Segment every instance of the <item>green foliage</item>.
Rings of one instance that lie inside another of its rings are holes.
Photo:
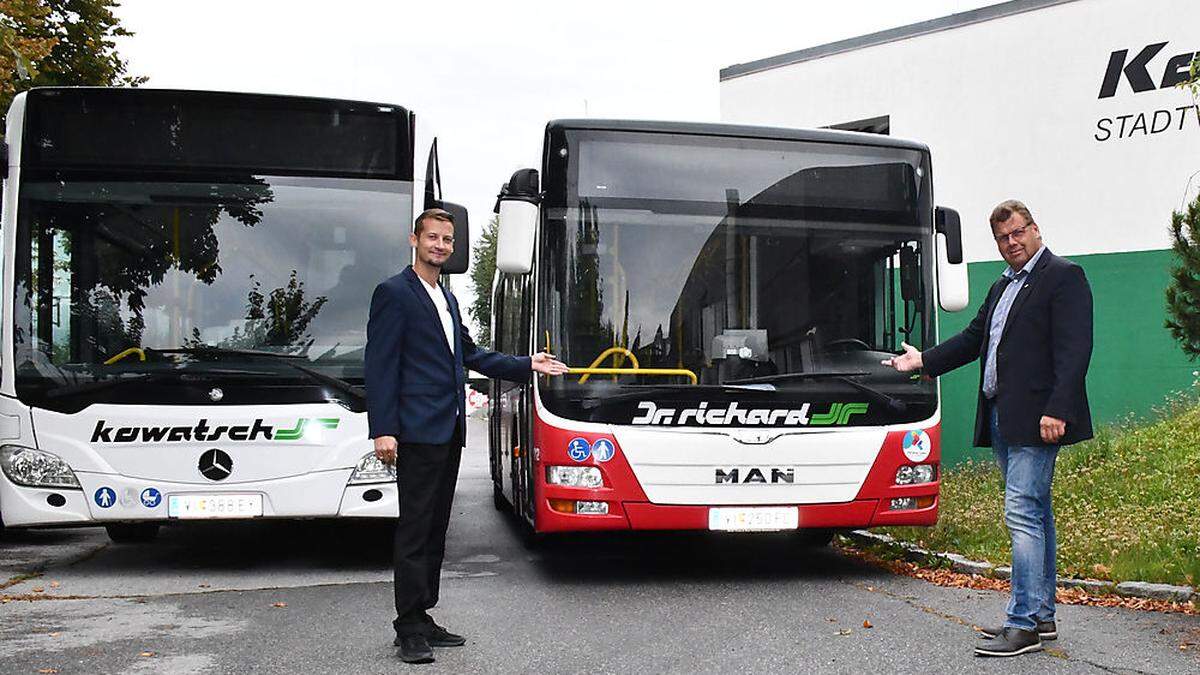
[[[496,269],[496,250],[498,227],[498,217],[493,215],[483,230],[480,243],[474,250],[470,276],[470,280],[475,296],[473,303],[467,310],[479,329],[474,341],[479,345],[488,349],[492,347],[491,324],[492,294],[492,284]]]
[[[134,77],[127,74],[127,63],[117,54],[115,38],[131,36],[112,12],[120,3],[108,0],[0,0],[0,34],[5,54],[13,57],[6,60],[0,56],[0,115],[6,114],[12,98],[16,93],[38,86],[136,86],[146,81],[145,77]]]
[[[1060,575],[1121,581],[1138,580],[1196,586],[1200,579],[1200,469],[1200,404],[1195,391],[1174,397],[1154,421],[1129,422],[1102,429],[1095,439],[1060,451],[1053,487]],[[968,462],[947,470],[942,480],[940,520],[934,528],[887,528],[891,534],[934,550],[956,552],[971,558],[1007,565],[1011,560],[1010,539],[1003,520],[1003,489],[997,469],[992,461]]]
[[[1173,250],[1175,254],[1175,264],[1170,271],[1170,282],[1166,290],[1167,314],[1165,325],[1190,359],[1195,360],[1200,354],[1200,195],[1188,205],[1185,212],[1173,212],[1170,228]]]

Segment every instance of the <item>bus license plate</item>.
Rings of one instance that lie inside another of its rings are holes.
[[[186,495],[170,495],[168,499],[168,514],[169,518],[190,519],[259,517],[263,515],[263,503],[261,494],[218,495],[188,494]]]
[[[798,509],[794,507],[756,507],[742,508],[712,507],[709,511],[709,530],[720,531],[770,531],[793,530],[798,528]]]

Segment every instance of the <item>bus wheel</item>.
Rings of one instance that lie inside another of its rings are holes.
[[[155,540],[159,532],[160,525],[156,523],[116,523],[106,525],[105,528],[110,539],[116,543],[145,543]]]
[[[824,547],[830,544],[836,531],[829,529],[804,529],[797,532],[797,541],[801,546],[806,547],[817,548]]]
[[[493,484],[493,504],[496,510],[503,512],[510,511],[510,506],[507,499],[504,495],[500,486],[494,483]]]

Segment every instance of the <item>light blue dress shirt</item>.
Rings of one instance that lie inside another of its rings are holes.
[[[1014,302],[1040,257],[1045,249],[1044,244],[1019,271],[1014,271],[1011,267],[1004,270],[1003,275],[1009,282],[996,304],[989,329],[989,339],[982,386],[983,393],[989,399],[995,397],[997,385],[996,360],[999,343],[1002,336],[1008,315]]]

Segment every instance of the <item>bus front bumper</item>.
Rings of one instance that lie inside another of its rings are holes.
[[[269,480],[231,484],[174,483],[133,478],[121,475],[75,472],[83,489],[28,487],[16,485],[0,475],[0,516],[7,527],[44,526],[115,522],[177,520],[169,512],[170,496],[202,496],[219,497],[257,495],[261,502],[261,514],[224,516],[218,515],[212,518],[334,518],[339,517],[394,518],[398,517],[398,491],[395,482],[348,485],[351,469],[339,469]]]
[[[609,502],[609,513],[604,515],[558,513],[543,503],[537,516],[538,532],[592,531],[601,530],[708,530],[710,506],[652,504],[647,502]],[[790,506],[798,510],[798,521],[800,529],[851,529],[897,525],[931,526],[936,523],[939,504],[936,495],[931,507],[899,511],[889,510],[889,500],[863,499],[837,504],[807,504]]]

